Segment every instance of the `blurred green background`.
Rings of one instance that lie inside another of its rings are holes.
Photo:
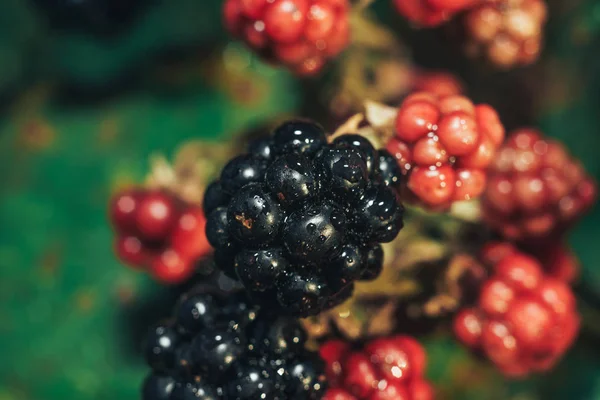
[[[307,85],[285,72],[265,66],[229,39],[220,25],[220,0],[157,0],[140,11],[129,27],[112,36],[56,28],[28,0],[4,0],[0,1],[0,287],[0,400],[136,399],[145,368],[137,346],[144,325],[169,308],[179,288],[163,288],[143,274],[124,268],[112,254],[112,235],[105,216],[108,197],[122,183],[140,181],[148,171],[148,157],[158,152],[170,156],[180,144],[191,139],[228,140],[233,134],[284,114],[313,115],[320,104],[314,90],[336,81],[334,71]],[[509,128],[527,124],[539,125],[547,134],[562,139],[596,179],[600,173],[600,0],[551,0],[546,48],[538,65],[500,74],[463,58],[442,30],[411,31],[389,7],[387,0],[378,0],[374,7],[380,18],[405,40],[416,63],[429,68],[448,68],[463,77],[474,99],[496,105]],[[522,382],[506,382],[489,368],[472,359],[448,337],[424,337],[430,351],[429,374],[440,390],[440,399],[600,399],[600,309],[583,303],[586,325],[577,345],[553,373]],[[582,263],[588,293],[600,293],[599,242],[600,210],[597,206],[569,237]]]

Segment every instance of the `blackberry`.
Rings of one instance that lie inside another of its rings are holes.
[[[179,336],[171,323],[160,323],[153,328],[147,336],[145,346],[146,361],[154,370],[158,371],[167,370],[174,365],[174,355],[177,344],[178,344]]]
[[[289,207],[317,196],[319,188],[318,183],[313,171],[314,167],[310,160],[302,156],[294,154],[289,154],[278,158],[266,171],[266,184],[269,190],[279,201],[285,207]]]
[[[304,347],[308,335],[297,320],[261,311],[259,307],[250,303],[244,293],[223,293],[211,288],[197,288],[181,298],[174,311],[174,319],[168,324],[160,324],[150,330],[147,343],[161,342],[159,356],[148,358],[148,362],[153,371],[142,385],[142,400],[248,400],[261,399],[284,400],[291,399],[316,400],[322,397],[326,389],[323,363],[317,355],[308,351]],[[168,348],[169,364],[163,361]],[[163,344],[163,338],[169,338],[171,345]]]
[[[248,147],[248,152],[253,155],[260,159],[269,160],[273,157],[272,152],[272,148],[273,144],[270,138],[260,138],[252,141]]]
[[[378,159],[378,168],[376,177],[387,186],[391,186],[397,189],[401,183],[401,181],[403,174],[401,169],[397,162],[396,158],[390,153],[386,150],[379,150]]]
[[[261,181],[263,176],[265,166],[262,160],[253,157],[249,155],[242,155],[231,160],[223,169],[221,175],[221,184],[224,192],[232,194],[247,184],[253,182]]]
[[[283,124],[275,130],[273,137],[273,148],[275,155],[280,155],[290,153],[302,154],[308,157],[313,155],[324,146],[328,143],[323,128],[314,122],[302,120],[294,120]]]
[[[173,391],[175,384],[175,379],[170,376],[152,373],[143,381],[141,392],[143,400],[171,400]]]
[[[251,246],[269,242],[274,239],[279,230],[283,217],[279,204],[268,194],[262,190],[262,185],[258,184],[249,184],[240,189],[233,197],[227,210],[227,218],[229,231],[233,237],[242,243]]]
[[[178,382],[174,387],[171,395],[170,400],[219,400],[220,398],[217,391],[213,388],[201,382]]]
[[[215,263],[230,277],[239,280],[254,301],[267,304],[272,309],[283,314],[304,317],[314,315],[343,301],[352,293],[354,281],[362,279],[375,279],[382,267],[382,253],[377,244],[392,241],[402,227],[403,209],[396,192],[401,172],[395,159],[389,152],[376,150],[368,140],[358,135],[342,135],[329,144],[325,132],[319,125],[307,120],[292,120],[275,129],[272,138],[263,139],[250,145],[251,153],[235,157],[223,170],[219,182],[208,187],[206,203],[216,206],[207,219],[207,238],[215,248]],[[215,195],[220,184],[229,199],[226,204],[213,200],[226,198]]]
[[[379,155],[377,151],[369,141],[369,140],[362,136],[355,134],[350,134],[336,138],[333,143],[336,148],[345,149],[358,149],[362,154],[363,161],[366,163],[367,171],[370,174],[378,169]]]
[[[222,186],[219,181],[214,181],[207,187],[204,198],[203,207],[205,214],[208,215],[215,209],[219,207],[227,205],[231,197],[224,191]]]

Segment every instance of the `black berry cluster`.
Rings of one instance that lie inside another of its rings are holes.
[[[403,210],[395,188],[402,174],[388,152],[375,150],[368,140],[358,135],[343,135],[329,143],[323,129],[311,121],[295,120],[282,124],[271,137],[252,143],[248,153],[234,158],[224,168],[219,179],[208,187],[204,202],[207,219],[207,238],[215,248],[215,262],[225,273],[241,282],[254,300],[287,315],[300,316],[313,315],[340,303],[350,296],[355,280],[376,278],[382,268],[383,254],[380,243],[392,241],[402,227]]]
[[[307,400],[320,399],[326,391],[324,365],[318,355],[304,349],[306,334],[298,322],[291,318],[266,315],[246,301],[245,295],[214,293],[196,290],[183,296],[176,309],[172,320],[157,325],[150,330],[145,345],[146,360],[153,371],[146,379],[142,387],[142,400],[255,400],[259,399],[280,400]]]

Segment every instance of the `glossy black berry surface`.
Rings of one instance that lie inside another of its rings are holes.
[[[385,149],[383,149],[378,151],[378,163],[377,168],[373,171],[373,176],[378,179],[384,184],[396,188],[400,185],[403,174],[401,169],[395,157]]]
[[[272,147],[273,146],[271,138],[263,138],[252,141],[248,147],[248,152],[252,155],[257,158],[262,159],[267,161],[272,159],[274,157]]]
[[[163,375],[159,373],[152,373],[143,381],[141,391],[141,396],[143,400],[172,400],[171,396],[176,383],[175,379],[169,375]]]
[[[344,241],[346,226],[346,217],[343,211],[333,203],[316,203],[293,213],[287,219],[283,233],[283,241],[290,255],[296,260],[302,263],[315,263],[322,260],[331,260],[337,256]]]
[[[359,241],[370,243],[386,243],[391,241],[396,237],[403,225],[403,208],[398,205],[398,196],[395,190],[389,187],[383,186],[375,186],[368,189],[363,197],[357,206],[357,210],[355,218],[355,235]]]
[[[223,207],[218,207],[207,216],[206,231],[207,239],[212,246],[217,249],[226,248],[231,242],[231,238],[230,238],[227,208]]]
[[[362,136],[354,134],[349,134],[341,136],[334,140],[333,145],[339,149],[354,149],[360,152],[367,168],[367,172],[370,174],[377,170],[379,163],[379,155],[377,150],[373,146],[369,140]]]
[[[312,156],[324,146],[326,145],[327,141],[325,133],[322,127],[312,121],[304,120],[295,120],[284,123],[274,131],[273,138],[273,149],[275,155],[279,155],[292,153],[304,155],[308,157]]]
[[[270,165],[266,172],[265,182],[267,187],[270,192],[285,208],[289,208],[307,201],[318,196],[319,186],[314,171],[314,166],[310,159],[303,156],[295,154],[288,154],[280,157]]]
[[[240,281],[250,290],[261,291],[272,288],[281,274],[289,267],[289,263],[282,248],[271,248],[259,250],[243,250],[235,256],[235,270]]]
[[[146,337],[146,341],[144,347],[147,362],[154,370],[159,371],[167,370],[173,367],[175,352],[179,340],[179,336],[173,324],[171,323],[161,323],[153,327],[152,327]]]
[[[221,186],[226,193],[233,194],[247,184],[253,182],[258,182],[263,180],[265,165],[264,161],[251,155],[242,155],[233,159],[226,164],[221,173]]]
[[[295,120],[283,124],[275,130],[272,137],[252,143],[250,153],[236,157],[226,165],[221,174],[219,182],[225,197],[216,196],[218,186],[210,185],[205,202],[215,207],[207,217],[207,238],[215,248],[215,264],[229,276],[239,280],[252,299],[283,314],[299,317],[315,315],[344,301],[352,291],[354,282],[366,276],[368,252],[376,244],[391,241],[402,227],[403,210],[392,182],[394,170],[386,164],[388,154],[375,149],[367,139],[357,135],[341,135],[328,144],[326,134],[319,125],[309,121]],[[228,198],[227,204],[220,204],[222,198]],[[371,276],[378,269],[371,268]]]
[[[360,198],[368,185],[369,181],[366,164],[360,152],[355,149],[340,149],[334,148],[323,150],[318,156],[316,161],[317,169],[323,187],[338,201],[343,204],[350,204]]]
[[[231,197],[231,196],[224,191],[219,181],[213,181],[207,188],[205,194],[203,203],[203,207],[205,215],[209,214],[215,209],[219,207],[227,205]]]
[[[279,316],[271,312],[262,312],[259,307],[249,302],[244,292],[218,292],[215,288],[199,287],[181,297],[175,308],[173,322],[158,325],[149,331],[147,343],[157,343],[168,337],[171,344],[162,343],[157,354],[164,355],[167,348],[173,362],[158,364],[154,358],[147,359],[153,372],[142,383],[141,400],[244,400],[267,399],[279,400],[296,399],[318,400],[322,398],[325,387],[324,365],[318,356],[305,349],[307,335],[299,322],[293,318]]]
[[[273,240],[279,232],[282,221],[284,217],[279,204],[272,196],[263,190],[262,185],[258,184],[250,184],[245,186],[236,193],[229,204],[227,211],[228,226],[229,232],[234,238],[244,245],[252,246],[253,245],[260,246]]]
[[[377,278],[381,272],[383,268],[383,258],[384,254],[381,245],[377,244],[367,249],[366,260],[366,265],[361,276],[361,280],[369,281]]]

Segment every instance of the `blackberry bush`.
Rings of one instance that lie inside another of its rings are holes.
[[[519,241],[537,241],[560,236],[594,204],[597,192],[595,182],[588,176],[580,163],[569,155],[562,144],[553,140],[544,138],[539,131],[532,129],[521,129],[514,132],[499,151],[489,169],[489,182],[483,197],[483,207],[486,223],[506,238]]]
[[[399,166],[407,178],[402,186],[403,192],[412,202],[419,203],[428,208],[441,209],[449,207],[453,202],[474,199],[484,192],[486,180],[486,169],[493,159],[494,155],[504,138],[504,128],[494,109],[487,105],[474,105],[472,101],[461,95],[440,96],[427,92],[418,92],[407,97],[399,108],[395,122],[395,137],[387,142],[387,150],[396,157]]]
[[[433,388],[424,378],[426,363],[426,354],[424,349],[414,338],[407,336],[397,336],[372,340],[360,347],[338,340],[331,340],[324,343],[320,348],[320,354],[326,364],[326,372],[330,387],[323,400],[433,400],[434,396]]]
[[[149,331],[144,348],[147,362],[152,371],[142,386],[142,400],[184,400],[191,399],[218,400],[268,399],[277,400],[307,400],[320,399],[326,389],[323,363],[317,355],[304,349],[306,335],[299,323],[288,317],[276,317],[263,313],[258,307],[251,305],[241,293],[225,293],[196,288],[182,297],[174,312],[173,319],[156,325]]]
[[[349,40],[348,0],[226,0],[223,10],[226,28],[235,36],[244,40],[247,45],[268,61],[284,65],[299,75],[311,75],[317,73],[328,60],[338,55],[346,46]]]
[[[523,377],[535,372],[543,372],[552,368],[575,340],[579,329],[579,316],[576,310],[575,298],[567,283],[544,274],[542,267],[535,259],[517,251],[508,244],[495,244],[485,249],[484,258],[492,267],[492,275],[481,287],[478,302],[474,307],[462,310],[454,319],[454,331],[460,341],[473,350],[481,353],[499,368],[505,375],[513,377]]]
[[[323,128],[310,121],[294,120],[285,123],[276,129],[272,138],[250,146],[252,152],[234,158],[222,170],[220,180],[209,187],[204,204],[207,214],[207,238],[214,247],[216,264],[229,276],[239,280],[254,299],[289,315],[302,316],[314,315],[343,301],[351,294],[355,280],[376,278],[382,267],[383,253],[380,244],[393,240],[402,227],[403,210],[394,187],[399,181],[398,169],[392,166],[391,156],[384,151],[378,151],[363,137],[356,135],[343,135],[328,143]]]

